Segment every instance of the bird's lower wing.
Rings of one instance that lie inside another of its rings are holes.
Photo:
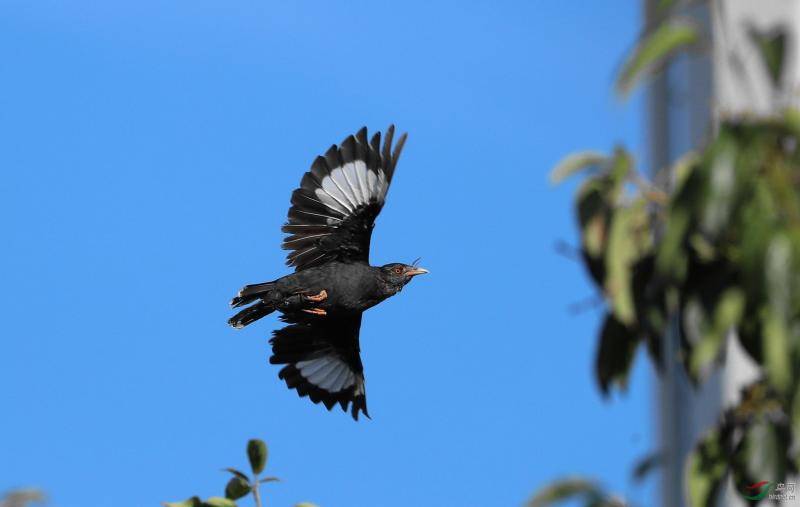
[[[284,380],[290,389],[295,389],[301,397],[308,396],[314,404],[322,402],[330,411],[337,402],[345,412],[351,404],[351,415],[356,421],[360,412],[369,417],[367,409],[363,368],[360,357],[359,336],[362,313],[341,315],[330,315],[323,317],[295,314],[286,315],[281,318],[290,325],[274,332],[270,342],[273,352],[269,363],[286,365],[279,371],[279,377]]]

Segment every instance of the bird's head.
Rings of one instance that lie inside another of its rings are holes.
[[[414,277],[418,275],[428,273],[426,269],[421,268],[417,266],[417,260],[410,265],[399,263],[391,263],[380,267],[380,275],[384,282],[391,287],[396,287],[398,291]]]

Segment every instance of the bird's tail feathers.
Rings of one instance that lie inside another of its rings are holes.
[[[234,308],[246,305],[258,299],[272,291],[275,286],[275,282],[266,282],[262,283],[254,284],[244,286],[235,297],[231,300],[230,305]]]
[[[235,328],[240,329],[261,318],[273,312],[277,308],[270,301],[270,293],[275,289],[275,282],[266,282],[264,283],[254,284],[243,287],[235,297],[231,300],[230,305],[234,308],[242,307],[251,303],[256,303],[243,309],[229,319],[228,323]]]
[[[272,305],[263,301],[260,301],[248,307],[243,309],[229,319],[228,324],[237,329],[240,329],[268,315],[274,311],[275,307]]]

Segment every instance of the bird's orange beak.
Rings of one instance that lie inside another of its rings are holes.
[[[413,276],[424,274],[428,273],[429,271],[423,268],[416,268],[416,267],[406,272],[408,275]]]

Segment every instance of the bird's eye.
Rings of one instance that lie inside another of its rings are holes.
[[[395,267],[393,270],[395,274],[402,274],[403,271],[401,267]]]

